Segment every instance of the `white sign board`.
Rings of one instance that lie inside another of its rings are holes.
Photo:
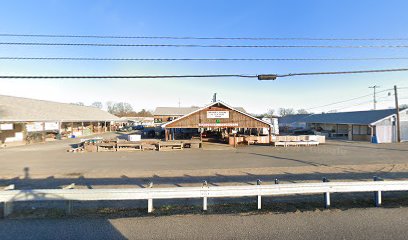
[[[26,128],[27,132],[34,132],[41,131],[45,130],[43,128],[43,123],[41,122],[32,122],[34,123],[30,123],[26,124]]]
[[[59,130],[59,126],[58,122],[45,122],[45,127],[44,125],[45,130]]]
[[[207,111],[207,118],[212,119],[225,119],[229,118],[229,111]]]
[[[198,126],[201,127],[238,127],[238,123],[199,123]]]
[[[14,128],[13,129],[13,124],[11,123],[3,123],[5,124],[0,124],[0,130],[13,130]]]

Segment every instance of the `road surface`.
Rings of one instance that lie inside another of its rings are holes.
[[[270,213],[262,214],[240,215],[192,215],[153,217],[115,218],[117,219],[93,218],[41,219],[7,220],[0,220],[0,239],[7,240],[30,239],[34,240],[59,239],[139,239],[288,239],[333,239],[407,239],[408,233],[408,208],[368,208],[370,209],[331,210],[274,214]]]

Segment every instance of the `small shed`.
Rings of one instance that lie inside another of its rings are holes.
[[[177,129],[196,129],[202,140],[204,131],[210,130],[218,133],[225,138],[232,137],[236,137],[238,135],[250,137],[254,133],[259,137],[261,137],[261,130],[265,128],[268,129],[269,134],[263,137],[267,140],[260,141],[267,143],[270,142],[271,131],[272,127],[270,123],[257,118],[247,113],[234,108],[223,102],[217,101],[206,106],[165,124],[162,126],[165,130],[165,140],[175,140],[175,133]],[[256,142],[261,140],[252,140]]]

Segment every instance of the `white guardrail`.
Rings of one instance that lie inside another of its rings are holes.
[[[64,200],[68,201],[69,213],[72,207],[71,201],[87,201],[110,200],[148,200],[148,212],[153,212],[153,199],[174,199],[203,198],[203,210],[207,210],[207,198],[234,197],[247,197],[256,196],[258,199],[258,209],[261,209],[261,200],[262,196],[273,196],[303,194],[316,194],[323,193],[325,196],[325,206],[330,207],[330,193],[374,192],[375,196],[374,201],[377,206],[381,205],[381,191],[408,191],[408,181],[382,181],[376,177],[373,182],[368,181],[350,182],[334,182],[306,183],[262,185],[259,179],[257,185],[247,186],[213,186],[209,187],[205,182],[202,187],[152,188],[152,183],[149,188],[130,189],[49,189],[27,190],[8,190],[0,191],[0,200],[4,205],[4,216],[10,215],[12,208],[12,203],[22,201],[49,201]]]

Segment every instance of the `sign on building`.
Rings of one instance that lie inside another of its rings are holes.
[[[31,123],[27,123],[26,125],[26,128],[27,132],[35,132],[42,131],[44,130],[43,126],[43,122],[35,122]]]
[[[59,130],[59,126],[58,122],[45,122],[44,128],[46,129],[44,130]]]
[[[212,119],[225,119],[229,118],[229,111],[207,111],[207,118]]]
[[[201,127],[238,127],[238,123],[199,123],[198,126]]]
[[[13,129],[13,124],[11,123],[3,123],[5,124],[0,124],[0,130],[13,130],[14,128]]]

